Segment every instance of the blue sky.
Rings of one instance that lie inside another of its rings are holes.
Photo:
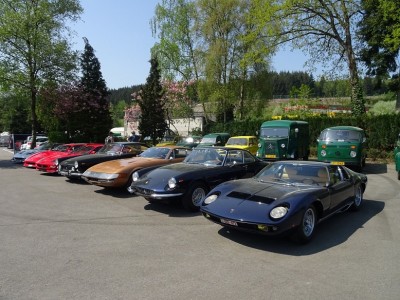
[[[83,37],[88,38],[89,42],[94,49],[95,53],[101,64],[101,70],[108,87],[114,89],[135,85],[144,84],[149,73],[150,67],[149,61],[150,57],[150,50],[156,41],[151,35],[150,21],[154,14],[154,9],[159,0],[141,0],[137,1],[127,0],[80,0],[85,13],[81,14],[81,20],[70,27],[77,33],[74,42],[74,48],[82,51],[84,47]],[[273,70],[278,71],[298,71],[305,70],[303,66],[307,58],[299,51],[292,52],[288,50],[277,53],[273,60]]]

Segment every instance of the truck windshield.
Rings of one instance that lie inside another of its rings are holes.
[[[267,128],[261,128],[261,137],[288,137],[289,133],[289,129],[287,128],[283,128],[275,127],[277,128],[271,127]]]
[[[331,140],[334,141],[360,141],[361,139],[361,133],[356,131],[350,130],[327,130],[322,132],[320,136],[320,140],[327,141]]]

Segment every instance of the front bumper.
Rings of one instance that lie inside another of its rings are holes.
[[[182,197],[184,193],[182,192],[163,192],[163,193],[149,189],[147,189],[139,187],[131,187],[129,190],[130,192],[142,197],[147,198],[149,198],[155,200],[160,200],[173,199],[177,198]]]

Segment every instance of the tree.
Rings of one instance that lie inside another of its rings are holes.
[[[85,48],[80,60],[82,75],[80,82],[80,84],[85,92],[93,97],[93,102],[97,104],[94,106],[88,106],[85,112],[87,119],[85,126],[81,129],[85,132],[88,139],[99,142],[104,140],[104,138],[110,130],[113,124],[110,110],[110,106],[107,100],[109,93],[105,81],[102,76],[100,63],[94,53],[94,51],[87,38],[84,38]]]
[[[163,97],[163,89],[161,83],[161,76],[157,58],[153,57],[150,61],[151,65],[149,76],[147,77],[145,86],[143,85],[136,98],[140,108],[141,114],[139,122],[139,131],[143,137],[150,137],[154,145],[157,144],[157,140],[163,139],[162,138],[167,129],[165,106],[164,102],[162,101]]]
[[[8,85],[12,89],[24,90],[29,95],[30,101],[31,126],[33,139],[32,146],[35,147],[38,122],[36,109],[38,92],[46,81],[62,82],[73,74],[76,68],[77,53],[71,51],[67,36],[69,29],[66,24],[77,20],[82,10],[78,0],[7,0],[0,0],[0,83]]]
[[[400,3],[396,0],[363,0],[362,5],[365,12],[360,23],[359,33],[367,45],[363,50],[361,54],[361,58],[367,65],[369,74],[386,77],[389,72],[395,72],[399,67],[397,62],[400,46]],[[392,83],[397,93],[397,99],[396,108],[400,111],[400,70],[398,70],[399,75],[395,76]]]
[[[327,0],[310,1],[306,0],[285,0],[282,13],[276,16],[283,19],[285,30],[280,34],[284,36],[286,41],[292,41],[295,47],[307,50],[311,56],[312,62],[323,62],[324,66],[327,62],[331,62],[335,69],[340,69],[341,64],[346,63],[349,74],[351,89],[352,113],[356,116],[362,115],[366,112],[365,105],[359,78],[359,73],[357,61],[357,45],[356,35],[357,23],[361,15],[361,11],[360,0],[341,0],[337,1]]]

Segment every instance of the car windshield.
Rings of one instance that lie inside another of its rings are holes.
[[[212,144],[216,143],[216,137],[204,137],[201,141],[200,143],[203,144],[207,144],[212,143]]]
[[[70,146],[65,144],[64,145],[60,145],[55,148],[54,150],[56,151],[65,152],[69,150],[70,148]]]
[[[308,164],[298,163],[276,162],[269,165],[259,172],[254,178],[259,181],[264,182],[278,182],[286,184],[318,185],[325,186],[328,184],[329,180],[328,170],[325,166]]]
[[[288,128],[274,127],[270,127],[266,128],[261,128],[261,132],[260,136],[263,137],[288,137],[289,133],[289,129]]]
[[[108,143],[110,144],[106,144],[97,152],[100,154],[106,154],[110,155],[114,154],[121,153],[123,149],[123,144]]]
[[[320,140],[325,141],[361,141],[361,133],[357,131],[351,130],[325,130],[321,133],[320,138]]]
[[[221,165],[225,158],[227,154],[227,151],[223,149],[207,148],[203,148],[197,149],[195,148],[186,158],[184,161],[186,163],[195,164],[216,165]]]
[[[246,146],[247,144],[247,139],[245,138],[230,138],[226,144],[227,145],[231,145]]]
[[[160,158],[164,159],[168,157],[167,156],[170,150],[169,148],[153,147],[147,149],[139,155],[137,155],[141,157],[152,158]]]
[[[176,144],[183,144],[181,145],[185,144],[194,143],[199,143],[201,140],[201,138],[187,137],[182,139]]]

